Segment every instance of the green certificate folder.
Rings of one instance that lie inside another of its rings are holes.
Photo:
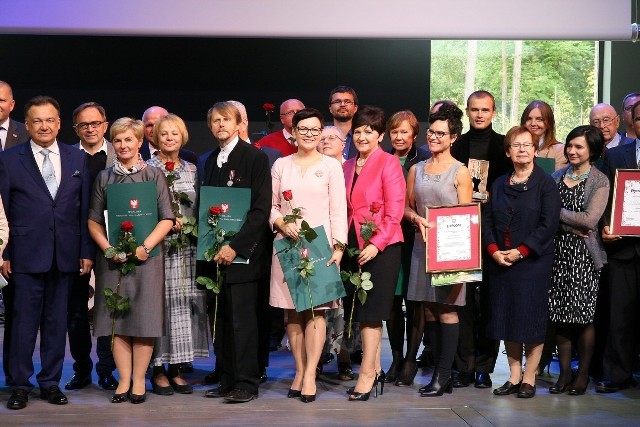
[[[223,213],[219,217],[218,229],[223,229],[227,232],[233,231],[238,232],[246,220],[248,210],[249,211],[251,200],[251,188],[245,188],[218,187],[208,186],[203,186],[200,190],[198,222],[198,233],[197,260],[204,260],[204,252],[213,245],[214,237],[210,227],[207,222],[210,207],[214,206],[218,206],[223,209]],[[233,263],[241,263],[248,264],[250,261],[239,256],[233,260]]]
[[[555,159],[551,158],[537,157],[535,157],[535,164],[542,168],[546,173],[551,174],[555,171]]]
[[[109,242],[113,245],[117,244],[120,232],[120,224],[124,221],[130,221],[134,224],[133,233],[139,245],[143,243],[144,239],[152,232],[158,223],[157,187],[155,182],[107,184],[107,213],[106,217]],[[158,244],[151,252],[149,256],[159,256]]]
[[[313,228],[319,236],[310,243],[304,242],[303,246],[309,248],[309,258],[314,264],[314,275],[309,277],[312,298],[314,307],[321,305],[346,296],[346,292],[336,265],[327,266],[326,264],[331,257],[332,251],[323,226]],[[301,312],[311,308],[309,293],[306,282],[301,277],[297,268],[300,262],[300,254],[298,249],[294,248],[285,253],[285,250],[290,247],[290,242],[287,238],[274,241],[274,246],[284,274],[296,311]]]

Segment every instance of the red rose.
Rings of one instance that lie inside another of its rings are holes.
[[[220,206],[211,206],[209,209],[209,213],[212,215],[216,216],[221,214],[223,210],[222,209]]]
[[[370,212],[373,214],[375,214],[379,212],[382,206],[383,205],[377,202],[372,202],[370,206]]]
[[[275,109],[275,105],[271,103],[264,103],[262,107],[265,111],[266,112],[273,112]]]
[[[309,258],[309,254],[310,254],[309,250],[310,249],[305,247],[300,249],[300,257],[304,259],[305,259]]]
[[[134,226],[132,222],[128,221],[123,221],[121,224],[121,230],[124,232],[130,232],[133,230]]]
[[[293,199],[292,192],[291,190],[286,190],[282,192],[283,197],[285,201],[290,201]]]
[[[168,171],[173,171],[175,168],[175,163],[173,162],[167,161],[165,164],[165,169]]]

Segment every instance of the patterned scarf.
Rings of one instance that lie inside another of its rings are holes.
[[[120,161],[115,157],[113,165],[113,170],[116,175],[129,175],[134,174],[141,171],[147,167],[146,162],[142,158],[141,154],[139,152],[138,157],[138,162],[134,166],[129,169],[125,168]]]

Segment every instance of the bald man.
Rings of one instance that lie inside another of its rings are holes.
[[[7,83],[0,80],[0,151],[13,147],[19,143],[27,141],[29,137],[24,124],[16,121],[9,117],[15,106],[15,102],[11,86]]]
[[[280,119],[283,126],[282,130],[273,132],[270,134],[259,140],[256,146],[260,147],[269,147],[280,151],[282,156],[283,157],[297,152],[297,148],[294,137],[292,135],[292,119],[295,114],[306,106],[300,101],[296,99],[287,99],[280,105]]]
[[[589,116],[590,124],[600,129],[603,134],[605,141],[605,145],[607,149],[633,142],[633,139],[622,136],[617,132],[620,122],[620,118],[614,107],[609,104],[603,103],[599,103],[591,109]]]

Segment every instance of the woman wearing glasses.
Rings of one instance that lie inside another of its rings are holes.
[[[392,362],[385,376],[385,381],[400,386],[410,386],[417,372],[416,356],[421,343],[424,326],[424,313],[421,304],[406,299],[414,238],[415,226],[404,218],[401,223],[404,241],[401,253],[401,267],[396,288],[391,317],[386,323],[389,340],[392,352]],[[388,152],[398,157],[406,177],[411,166],[432,156],[428,149],[416,147],[416,141],[419,131],[419,124],[417,119],[411,111],[406,110],[397,112],[390,117],[387,123],[387,132],[393,148]],[[415,341],[407,340],[407,354],[404,358],[405,327],[407,338],[414,337]],[[402,306],[404,302],[406,306],[407,314],[406,326]],[[410,333],[415,327],[416,333]]]
[[[319,153],[317,149],[321,137],[323,117],[319,111],[312,108],[305,108],[295,113],[292,123],[298,149],[295,154],[277,159],[272,169],[272,204],[270,223],[277,234],[276,239],[289,238],[299,240],[300,220],[292,223],[285,222],[284,216],[292,214],[292,207],[302,209],[301,216],[312,227],[323,226],[329,242],[346,241],[347,235],[347,213],[345,188],[341,165],[337,160]],[[338,301],[314,307],[315,320],[310,310],[296,312],[278,257],[274,253],[271,273],[270,302],[272,306],[285,309],[287,317],[287,332],[296,367],[296,373],[287,397],[292,398],[299,398],[306,403],[313,402],[316,397],[316,369],[324,346],[326,335],[326,325],[323,313],[324,309],[340,307]],[[343,253],[342,248],[335,244],[332,256],[327,265],[339,266]]]
[[[537,157],[552,158],[555,162],[555,170],[558,170],[567,165],[567,160],[564,154],[564,144],[556,140],[555,133],[555,121],[553,112],[551,108],[546,102],[539,100],[535,100],[528,104],[522,114],[520,126],[525,126],[534,136],[534,140],[537,144]]]
[[[344,162],[344,178],[346,182],[349,232],[348,246],[362,250],[355,259],[350,259],[342,265],[351,272],[370,272],[373,286],[368,292],[364,305],[356,296],[354,322],[359,322],[363,348],[363,356],[357,382],[349,397],[350,401],[367,401],[372,390],[377,388],[378,381],[384,381],[384,373],[381,368],[381,353],[382,321],[390,318],[399,270],[402,236],[401,223],[405,197],[405,181],[401,166],[397,158],[381,149],[379,145],[386,129],[386,122],[383,110],[377,107],[365,106],[358,110],[353,119],[353,140],[359,155]],[[374,222],[376,227],[369,239],[362,238],[362,225],[366,222]]]
[[[561,204],[558,188],[553,178],[534,163],[537,147],[537,137],[526,127],[521,126],[510,129],[505,138],[505,149],[513,164],[513,170],[495,180],[491,188],[491,196],[483,211],[482,224],[482,242],[492,258],[485,271],[488,275],[490,288],[491,314],[488,326],[488,337],[504,341],[510,368],[510,379],[492,392],[496,395],[507,395],[517,393],[518,398],[532,398],[535,394],[536,369],[541,356],[546,333],[548,292],[550,287],[554,250],[554,237],[558,228]],[[522,357],[523,345],[528,369],[522,373]]]
[[[471,176],[466,166],[452,157],[450,148],[462,132],[462,112],[457,106],[443,104],[438,111],[430,115],[427,136],[428,144],[432,157],[413,166],[409,172],[407,190],[407,201],[403,218],[416,225],[407,299],[416,302],[426,314],[426,329],[435,359],[435,368],[430,384],[420,389],[421,397],[439,396],[452,392],[451,371],[458,343],[459,329],[457,306],[465,305],[466,288],[463,283],[436,287],[431,285],[431,275],[426,272],[426,230],[429,226],[425,216],[427,206],[450,206],[472,202],[472,185]],[[410,341],[419,343],[422,333],[414,327]]]

